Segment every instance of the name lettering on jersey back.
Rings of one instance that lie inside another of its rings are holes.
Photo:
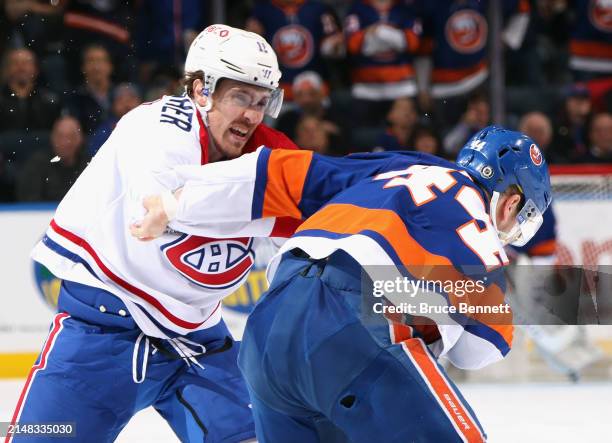
[[[184,131],[190,132],[192,127],[193,106],[190,100],[186,97],[171,97],[162,107],[161,111],[160,122],[172,124]]]

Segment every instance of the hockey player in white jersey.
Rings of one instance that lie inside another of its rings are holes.
[[[197,165],[236,157],[261,145],[286,148],[297,148],[286,136],[262,124],[264,113],[276,117],[283,100],[278,84],[281,75],[273,48],[260,36],[223,25],[213,25],[205,29],[192,43],[185,65],[186,94],[143,104],[123,117],[110,137],[61,202],[44,237],[31,256],[63,280],[56,314],[48,337],[24,387],[12,419],[13,423],[74,422],[77,437],[67,437],[67,441],[112,442],[136,412],[152,405],[165,418],[181,441],[236,442],[254,438],[254,427],[247,391],[236,363],[238,347],[221,318],[221,299],[243,284],[254,261],[251,238],[213,239],[171,232],[151,242],[141,242],[131,236],[126,226],[143,216],[142,198],[177,188],[169,171],[179,165]],[[297,223],[288,219],[263,222],[258,228],[279,237],[290,235]],[[17,441],[27,441],[28,436],[13,436]]]

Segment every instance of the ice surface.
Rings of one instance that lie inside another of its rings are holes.
[[[612,441],[612,424],[611,415],[612,383],[601,383],[563,384],[557,383],[527,384],[468,384],[460,385],[461,390],[474,409],[489,436],[489,442],[498,443],[535,442],[542,443],[579,442],[583,443]],[[117,441],[122,443],[135,442],[177,442],[178,440],[164,420],[151,407],[136,415],[119,436]],[[12,415],[14,406],[24,381],[20,380],[0,380],[0,421],[9,421]]]

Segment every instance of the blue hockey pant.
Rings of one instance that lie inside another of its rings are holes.
[[[59,313],[55,316],[47,339],[39,356],[28,377],[12,419],[19,423],[72,423],[75,428],[75,436],[65,438],[22,435],[13,437],[16,442],[112,442],[135,413],[152,405],[169,424],[182,442],[238,442],[254,438],[254,425],[248,392],[237,365],[239,342],[234,341],[224,322],[171,341],[144,336],[129,314],[124,304],[115,296],[100,289],[64,281],[60,292]],[[193,351],[191,358],[187,358],[187,347]]]
[[[485,440],[485,434],[469,405],[431,353],[422,338],[413,334],[410,326],[394,324],[381,315],[364,317],[360,266],[344,253],[338,251],[326,260],[312,260],[306,256],[288,252],[283,257],[269,291],[260,300],[248,320],[239,357],[239,364],[251,393],[258,441],[265,443],[336,441],[331,438],[324,440],[316,430],[325,424],[342,432],[346,440],[356,443],[391,442],[477,442]]]

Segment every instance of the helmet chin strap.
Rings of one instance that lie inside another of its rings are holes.
[[[497,219],[496,215],[497,211],[497,206],[499,201],[500,195],[500,193],[495,191],[494,193],[493,191],[492,197],[490,203],[490,215],[493,225],[497,232],[499,232],[499,230],[497,226]]]
[[[200,112],[207,127],[209,126],[208,121],[208,113],[212,108],[213,104],[213,100],[212,96],[216,86],[216,82],[214,77],[210,75],[205,75],[201,90],[197,94],[203,97],[206,97],[206,104],[202,106],[198,104],[197,100],[194,97],[193,101]]]

